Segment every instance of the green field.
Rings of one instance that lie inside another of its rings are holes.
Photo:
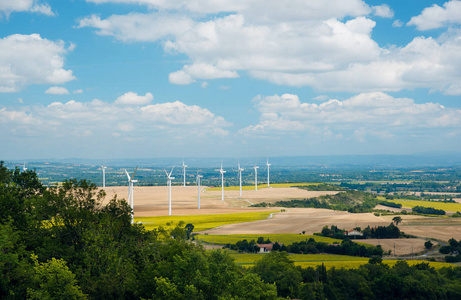
[[[270,187],[277,188],[289,187],[300,186],[304,186],[317,185],[321,183],[273,183],[275,184],[270,184]],[[225,191],[237,191],[239,190],[239,186],[231,186],[227,187],[223,187]],[[253,185],[244,185],[246,186],[242,186],[242,190],[254,190],[255,186]],[[221,187],[209,187],[211,188],[207,188],[207,191],[221,191]],[[258,189],[267,188],[267,184],[258,184]]]
[[[194,231],[200,231],[228,224],[248,222],[266,219],[272,213],[279,212],[277,211],[270,212],[260,212],[240,213],[218,214],[196,215],[172,216],[148,217],[136,217],[134,222],[142,222],[146,229],[151,230],[160,226],[167,226],[167,223],[177,223],[183,220],[186,224],[191,223],[194,225]]]
[[[331,267],[340,268],[355,269],[368,262],[369,258],[351,256],[320,254],[290,254],[289,258],[293,261],[296,266],[300,266],[304,268],[311,267],[315,267],[323,263],[327,268],[333,268]],[[247,267],[254,265],[254,263],[262,258],[264,254],[231,254],[229,255],[234,258],[237,264]],[[453,266],[445,263],[416,260],[408,260],[408,265],[414,265],[423,262],[429,263],[430,266],[437,269],[448,266]],[[398,261],[396,260],[383,260],[384,263],[392,267]]]
[[[399,199],[397,200],[388,200],[388,201],[400,204],[404,207],[412,208],[416,206],[429,207],[430,207],[447,211],[461,211],[461,203],[451,203],[435,202],[429,201],[415,200],[411,200]]]
[[[223,245],[229,243],[234,244],[239,241],[246,239],[247,241],[256,240],[260,237],[271,240],[273,242],[283,243],[283,244],[287,245],[291,244],[295,242],[299,242],[309,240],[309,238],[313,238],[316,242],[335,243],[341,243],[341,240],[326,237],[310,235],[292,234],[242,234],[240,235],[199,235],[195,237],[197,240],[202,241],[206,243],[221,244]]]

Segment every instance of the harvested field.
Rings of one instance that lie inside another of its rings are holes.
[[[393,257],[394,254],[394,244],[395,246],[395,255],[398,256],[421,252],[425,250],[424,244],[426,240],[415,238],[408,239],[373,239],[357,240],[357,241],[369,244],[375,245],[381,245],[386,254],[390,249]],[[435,246],[438,243],[433,242]]]
[[[348,230],[356,227],[360,227],[384,225],[389,225],[388,221],[380,217],[377,217],[370,213],[354,214],[342,211],[336,211],[324,209],[304,208],[290,208],[283,212],[274,214],[273,218],[254,222],[251,223],[250,227],[248,223],[233,224],[219,228],[210,229],[207,233],[220,235],[235,234],[259,234],[282,233],[300,233],[304,231],[308,234],[312,234],[316,232],[320,232],[325,225],[329,226],[334,225]]]
[[[197,204],[198,191],[196,186],[172,186],[172,214],[178,215],[210,214],[261,211],[273,211],[275,208],[249,208],[248,206],[254,203],[267,202],[273,202],[281,200],[286,200],[315,197],[320,195],[333,194],[338,193],[329,191],[322,192],[316,191],[308,191],[296,188],[267,188],[256,191],[244,191],[241,198],[238,191],[225,191],[225,200],[221,201],[221,191],[208,191],[203,187],[201,193],[201,209],[197,210]],[[156,216],[161,216],[168,215],[168,188],[165,186],[134,186],[134,209],[135,217]],[[128,195],[128,186],[120,186],[118,187],[106,187],[107,199],[111,199],[116,194],[121,198],[127,199]]]

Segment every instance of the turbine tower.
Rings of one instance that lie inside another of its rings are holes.
[[[102,166],[101,166],[103,173],[103,187],[105,190],[105,169],[108,167]]]
[[[176,178],[171,176],[171,175],[174,169],[174,165],[169,174],[166,170],[164,170],[167,176],[167,183],[169,191],[169,215],[173,214],[171,212],[171,181]]]
[[[238,163],[239,180],[239,187],[240,187],[239,191],[240,191],[239,195],[242,196],[242,171],[245,169],[241,168],[240,163]]]
[[[183,159],[183,166],[182,164],[183,172],[183,186],[186,187],[186,172],[187,164],[186,166]]]
[[[23,171],[24,172],[27,170],[25,161],[24,160]]]
[[[203,178],[203,175],[199,175],[197,170],[196,182],[197,180],[198,190],[198,209],[200,209],[200,200],[201,184],[200,186],[201,182],[201,178]]]
[[[222,189],[222,201],[224,201],[224,173],[225,173],[227,172],[223,170],[223,167],[221,162],[221,167],[219,171],[220,171],[221,175],[221,179],[222,183],[221,181]]]
[[[129,189],[128,200],[130,204],[132,213],[131,214],[131,224],[135,223],[134,222],[134,197],[133,193],[134,193],[133,187],[133,183],[139,182],[136,180],[134,180],[135,174],[137,170],[137,166],[134,171],[133,174],[130,178],[130,176],[126,169],[125,168],[125,172],[127,176],[129,184]]]
[[[269,164],[268,159],[267,157],[267,164],[266,162],[267,170],[267,186],[270,187],[270,178],[269,176],[270,172],[270,168],[271,164]]]
[[[255,191],[257,191],[257,182],[258,184],[257,175],[257,169],[260,167],[255,164],[256,165],[252,168],[255,170]]]

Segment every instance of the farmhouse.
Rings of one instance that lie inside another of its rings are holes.
[[[351,237],[362,237],[363,235],[364,234],[356,230],[349,230],[351,231],[346,231],[346,234]]]
[[[257,245],[260,249],[260,253],[262,253],[271,252],[271,251],[273,248],[274,243],[270,243],[266,244],[257,244]]]

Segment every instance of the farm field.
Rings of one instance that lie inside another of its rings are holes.
[[[246,239],[247,241],[256,240],[260,237],[271,240],[271,242],[275,242],[282,243],[286,245],[291,244],[295,242],[299,242],[308,240],[312,237],[316,242],[335,243],[341,243],[341,240],[320,236],[311,235],[291,234],[266,234],[262,235],[258,234],[244,234],[238,235],[199,235],[195,237],[197,241],[202,241],[208,243],[212,243],[219,244],[223,245],[229,243],[234,244],[239,241]]]
[[[142,222],[146,229],[151,229],[166,225],[171,222],[176,223],[183,221],[187,224],[191,222],[194,226],[194,231],[200,231],[210,229],[212,228],[235,223],[251,222],[268,218],[273,213],[278,211],[268,212],[254,212],[240,213],[218,214],[196,215],[169,216],[147,217],[136,217],[134,222]]]
[[[416,206],[431,207],[435,208],[436,209],[441,209],[447,211],[461,211],[461,203],[448,203],[432,201],[407,200],[401,199],[397,199],[399,200],[388,200],[388,201],[400,204],[404,207],[412,208]]]
[[[296,266],[300,266],[304,268],[311,267],[315,267],[323,263],[327,269],[332,267],[339,268],[355,269],[364,264],[368,263],[369,259],[370,258],[340,255],[316,254],[290,254],[289,258],[293,261]],[[267,254],[243,254],[231,253],[230,256],[234,258],[236,263],[246,267],[250,267],[257,261]],[[408,265],[414,265],[422,262],[429,263],[430,266],[438,269],[444,267],[453,266],[450,264],[438,262],[433,262],[421,260],[407,260]],[[385,259],[382,262],[392,267],[398,260]]]
[[[308,191],[296,188],[282,187],[263,188],[257,191],[251,190],[243,192],[243,196],[239,198],[238,191],[225,191],[225,200],[221,201],[221,192],[202,189],[201,198],[201,210],[197,209],[197,187],[193,186],[184,187],[180,186],[172,186],[172,217],[168,216],[168,190],[166,186],[134,186],[134,206],[135,220],[142,222],[159,222],[165,224],[170,221],[177,222],[182,221],[195,224],[194,232],[205,233],[212,235],[254,234],[258,236],[265,236],[269,234],[291,234],[298,235],[304,230],[308,236],[321,231],[322,227],[334,225],[347,230],[358,227],[389,225],[392,221],[392,216],[375,216],[371,213],[353,214],[347,212],[322,209],[304,208],[290,208],[285,211],[274,214],[272,218],[266,218],[270,213],[281,208],[247,207],[252,203],[308,198],[337,192]],[[417,220],[413,218],[419,216],[401,216],[404,221],[398,226],[407,233],[423,237],[437,238],[447,242],[451,238],[461,239],[461,221],[454,218],[443,218],[421,217]],[[405,240],[406,245],[399,245],[400,241],[396,241],[396,251],[398,255],[411,253],[412,247],[415,253],[425,241],[421,240]],[[128,187],[106,187],[106,201],[116,194],[121,198],[127,198]],[[243,213],[237,220],[227,220],[219,219],[220,214],[234,214],[234,219],[237,213]],[[385,251],[393,249],[393,243],[382,239],[380,243]],[[154,223],[145,223],[148,229],[158,226]],[[145,219],[145,217],[166,217],[166,219]],[[258,217],[245,215],[263,213]],[[367,243],[375,243],[367,240]],[[200,216],[205,216],[200,220]]]

